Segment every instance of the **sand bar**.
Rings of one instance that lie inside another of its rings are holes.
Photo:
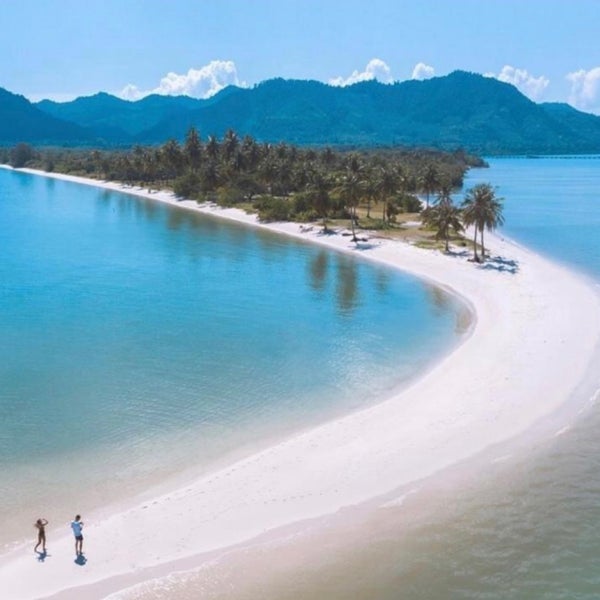
[[[85,551],[90,559],[84,567],[74,564],[73,542],[65,524],[60,535],[52,532],[52,561],[37,563],[31,545],[16,548],[0,558],[0,588],[4,597],[14,599],[56,597],[101,598],[125,585],[118,577],[127,576],[127,586],[155,575],[162,565],[168,574],[169,563],[243,542],[281,526],[324,515],[393,491],[402,485],[427,476],[522,433],[564,405],[587,372],[600,343],[600,296],[597,286],[569,270],[507,240],[490,237],[491,253],[504,258],[483,268],[468,261],[468,256],[450,256],[401,243],[374,239],[359,246],[343,235],[321,236],[317,226],[308,231],[296,224],[283,223],[260,226],[408,271],[457,293],[470,305],[476,316],[470,336],[457,348],[407,388],[382,403],[313,428],[254,455],[147,502],[135,504],[117,514],[87,524]],[[179,202],[168,192],[153,192],[69,176],[33,172],[137,195],[255,225],[256,218],[237,210],[198,205],[190,201]]]

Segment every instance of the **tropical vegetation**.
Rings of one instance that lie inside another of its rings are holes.
[[[182,145],[173,138],[160,146],[147,147],[137,146],[130,150],[36,149],[22,143],[0,152],[0,162],[9,162],[16,167],[26,166],[142,186],[150,190],[171,189],[177,197],[254,211],[262,222],[275,221],[319,222],[326,233],[330,222],[334,222],[349,226],[353,240],[358,241],[357,230],[402,230],[399,217],[403,213],[422,213],[420,220],[448,250],[452,236],[460,236],[465,227],[473,225],[475,233],[475,261],[485,257],[483,232],[502,224],[502,205],[489,184],[477,186],[467,194],[462,207],[455,206],[452,199],[453,192],[462,187],[464,176],[469,166],[481,164],[479,159],[459,150],[452,153],[428,150],[381,150],[344,152],[331,149],[301,148],[293,145],[261,143],[249,136],[240,137],[234,130],[228,130],[221,140],[211,135],[204,140],[195,128],[191,126]],[[482,249],[481,258],[477,252],[478,233]]]
[[[485,260],[484,230],[492,231],[504,224],[503,207],[503,199],[496,196],[494,188],[488,183],[482,183],[475,186],[467,192],[465,199],[462,204],[462,218],[465,226],[473,226],[473,243],[474,261],[479,262]],[[481,256],[477,254],[477,235],[478,231],[480,234]]]

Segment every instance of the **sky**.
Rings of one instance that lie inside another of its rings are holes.
[[[229,84],[251,86],[269,78],[313,79],[341,86],[372,77],[385,82],[441,76],[460,69],[497,77],[514,85],[535,101],[562,101],[589,112],[600,113],[600,0],[140,0],[0,0],[0,86],[35,101],[47,97],[61,101],[105,91],[132,100],[150,93],[181,94],[207,98]]]

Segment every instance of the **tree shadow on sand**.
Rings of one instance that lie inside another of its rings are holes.
[[[485,263],[480,266],[480,268],[488,270],[494,270],[502,272],[507,272],[512,274],[516,274],[519,269],[519,265],[517,261],[507,259],[501,256],[493,256],[486,259]]]

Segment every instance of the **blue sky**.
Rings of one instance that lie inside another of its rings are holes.
[[[275,76],[346,84],[362,78],[374,77],[386,81],[444,75],[458,68],[493,75],[514,83],[533,99],[568,101],[585,110],[600,113],[600,0],[384,0],[84,0],[1,0],[2,32],[0,39],[0,86],[34,99],[45,97],[64,99],[105,91],[134,99],[152,91],[207,96],[230,82],[248,86]]]

